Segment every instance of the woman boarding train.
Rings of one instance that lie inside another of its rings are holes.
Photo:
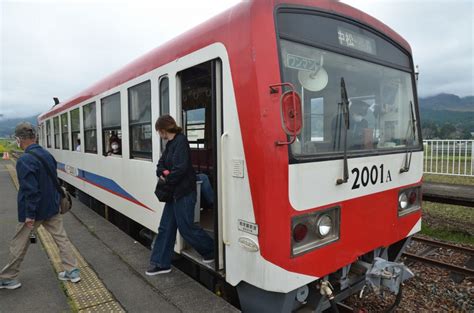
[[[157,187],[155,192],[160,201],[166,203],[161,218],[157,236],[153,246],[150,261],[150,266],[145,275],[151,276],[171,272],[171,259],[178,229],[183,237],[203,258],[203,263],[210,263],[214,261],[213,239],[200,227],[194,223],[194,209],[196,202],[196,175],[191,162],[191,153],[188,141],[181,129],[170,115],[163,115],[155,122],[155,128],[161,138],[167,141],[165,150],[158,163],[156,172],[158,179]]]

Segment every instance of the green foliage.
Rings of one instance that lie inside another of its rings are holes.
[[[423,201],[422,207],[423,211],[422,228],[421,233],[435,238],[460,243],[474,244],[474,212],[473,208],[432,202]]]
[[[423,216],[421,233],[435,238],[460,243],[474,244],[474,208],[423,201],[422,210],[423,208]],[[463,185],[474,185],[474,177],[441,175],[433,174],[424,174],[423,181]]]
[[[442,110],[421,109],[420,111],[422,132],[424,139],[472,139],[471,132],[474,132],[474,112],[469,111],[463,112],[458,111]]]
[[[6,152],[10,152],[13,150],[17,149],[17,147],[15,143],[8,139],[0,139],[0,153]]]
[[[441,175],[435,174],[424,174],[422,179],[426,182],[431,182],[444,183],[451,184],[470,185],[474,185],[474,177],[462,176]]]
[[[474,237],[470,236],[465,233],[456,231],[454,230],[440,229],[436,227],[432,227],[422,223],[421,229],[421,233],[430,237],[436,238],[442,240],[458,243],[461,243],[474,245]]]

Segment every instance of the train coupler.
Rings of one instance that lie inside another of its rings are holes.
[[[366,268],[367,268],[366,277],[366,284],[373,288],[376,293],[380,292],[382,287],[386,288],[395,294],[399,293],[400,286],[402,282],[415,276],[412,271],[405,265],[403,263],[391,262],[379,257],[375,257],[372,264],[366,262],[360,261],[358,263]]]

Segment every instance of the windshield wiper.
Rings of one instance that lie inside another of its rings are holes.
[[[400,173],[404,173],[409,171],[410,169],[412,156],[412,152],[411,151],[409,152],[408,140],[409,135],[408,134],[410,128],[410,124],[408,127],[407,134],[405,141],[406,147],[407,148],[403,167],[400,169]],[[411,122],[412,138],[413,142],[417,141],[416,140],[416,126],[417,120],[416,122],[412,101],[410,101]]]
[[[349,177],[348,165],[347,154],[347,136],[348,130],[350,126],[349,121],[349,102],[347,92],[345,85],[344,77],[341,77],[341,82],[340,86],[341,90],[341,102],[339,103],[340,111],[342,111],[344,122],[344,136],[343,140],[344,150],[344,159],[343,178],[337,179],[336,184],[339,185],[347,182]],[[342,122],[339,126],[340,127],[342,126]]]

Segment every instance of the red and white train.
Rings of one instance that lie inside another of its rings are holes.
[[[56,105],[39,117],[41,143],[57,158],[60,179],[152,231],[157,231],[163,205],[154,196],[155,170],[163,145],[153,127],[155,119],[168,112],[182,125],[190,141],[195,169],[208,175],[216,192],[213,206],[196,212],[196,221],[214,235],[217,260],[209,269],[237,288],[242,309],[246,312],[289,312],[305,306],[320,312],[367,285],[399,291],[400,282],[410,276],[410,271],[397,261],[411,236],[421,229],[421,211],[422,149],[413,61],[409,44],[400,36],[375,18],[340,2],[325,0],[256,0],[243,2],[145,55],[70,99]],[[175,252],[199,262],[195,252],[182,239],[177,241]],[[110,141],[119,137],[120,150],[110,151]]]

